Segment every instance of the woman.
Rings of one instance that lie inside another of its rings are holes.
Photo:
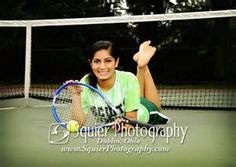
[[[89,60],[92,71],[91,73],[86,75],[82,78],[80,82],[86,83],[91,85],[95,87],[100,90],[117,109],[127,117],[134,120],[138,120],[142,122],[153,124],[162,124],[167,122],[168,118],[163,115],[159,113],[161,109],[161,102],[155,85],[151,74],[148,67],[148,63],[154,54],[157,48],[150,46],[150,41],[146,41],[141,44],[138,52],[134,55],[133,59],[137,64],[137,74],[136,76],[129,72],[120,71],[116,69],[119,63],[119,56],[117,51],[113,43],[109,41],[96,41],[92,46]],[[96,112],[107,112],[100,110]],[[115,115],[119,113],[113,113]]]

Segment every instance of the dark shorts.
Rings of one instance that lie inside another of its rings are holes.
[[[141,98],[141,104],[146,107],[146,108],[149,112],[149,117],[150,115],[148,123],[151,124],[155,125],[160,124],[166,124],[168,122],[169,118],[164,115],[160,113],[160,111],[155,104],[148,100],[142,97]]]

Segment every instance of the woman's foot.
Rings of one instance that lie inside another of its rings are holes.
[[[133,56],[133,60],[138,64],[139,54],[139,52],[138,52]]]
[[[136,53],[133,57],[134,61],[137,62],[138,66],[139,67],[141,68],[147,65],[154,54],[155,54],[156,48],[150,45],[151,41],[146,41],[142,43],[139,48],[139,52]]]

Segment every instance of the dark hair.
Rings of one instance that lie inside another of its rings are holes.
[[[115,46],[113,42],[109,41],[101,41],[103,40],[95,42],[92,46],[91,49],[91,50],[89,54],[89,60],[90,62],[93,58],[95,53],[100,50],[104,49],[109,51],[111,56],[117,61],[117,60],[119,57],[119,52],[117,48]],[[96,87],[97,87],[97,79],[93,72],[91,72],[90,74],[89,72],[88,78],[88,82],[91,86]]]

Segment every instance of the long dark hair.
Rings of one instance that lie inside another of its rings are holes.
[[[115,46],[113,42],[109,41],[103,41],[101,40],[96,42],[92,45],[91,50],[89,54],[89,60],[90,64],[93,58],[95,53],[100,50],[104,49],[109,51],[111,56],[115,59],[116,62],[119,57],[119,52],[117,48]],[[91,71],[88,76],[88,82],[91,86],[96,87],[97,87],[97,79],[93,72]]]

